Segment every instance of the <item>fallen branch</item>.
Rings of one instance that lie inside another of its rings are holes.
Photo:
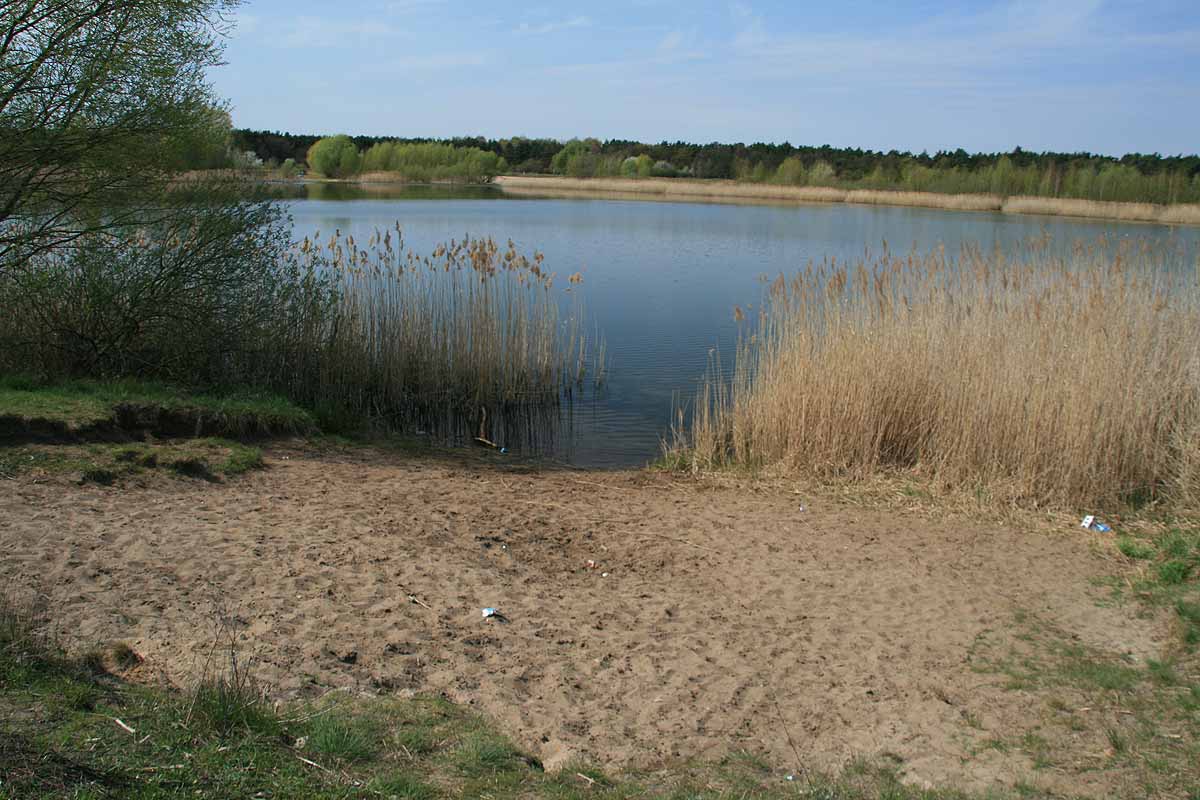
[[[333,771],[317,763],[302,756],[298,755],[296,757],[302,762],[330,774],[334,774]]]
[[[131,727],[118,718],[112,717],[111,719],[120,727],[124,730],[130,734],[136,734],[136,730]]]

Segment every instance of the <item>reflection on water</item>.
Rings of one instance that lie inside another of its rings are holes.
[[[587,405],[576,401],[579,390],[563,393],[558,402],[482,407],[466,414],[447,407],[425,407],[415,410],[406,420],[405,429],[414,434],[431,437],[437,442],[454,446],[479,446],[492,447],[514,456],[529,456],[566,463],[574,463],[575,421]]]
[[[267,192],[277,199],[335,201],[372,200],[399,200],[504,199],[504,194],[498,187],[490,185],[416,184],[373,182],[312,181],[278,181],[265,184]]]
[[[327,235],[337,229],[365,240],[373,230],[400,223],[409,248],[428,253],[438,244],[467,234],[513,241],[519,252],[543,251],[546,267],[564,279],[578,270],[583,273],[582,293],[589,319],[608,344],[608,375],[604,391],[596,396],[590,389],[542,412],[492,410],[487,437],[513,451],[541,453],[582,466],[639,466],[656,457],[672,421],[675,399],[691,397],[713,354],[731,363],[738,330],[732,309],[756,310],[765,286],[759,277],[789,274],[827,258],[858,260],[888,248],[894,253],[926,252],[942,244],[953,255],[965,244],[1011,252],[1033,239],[1048,241],[1046,247],[1067,255],[1075,242],[1139,240],[1176,252],[1169,267],[1195,273],[1200,244],[1200,229],[975,212],[864,206],[754,206],[585,199],[514,199],[493,187],[406,186],[308,183],[287,187],[305,194],[290,204],[298,238],[320,231]],[[449,441],[469,444],[477,434],[480,415],[454,420],[431,414],[423,425]]]

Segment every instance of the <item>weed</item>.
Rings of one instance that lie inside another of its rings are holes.
[[[1128,739],[1119,729],[1110,726],[1105,729],[1105,734],[1110,748],[1114,755],[1121,755],[1128,751],[1129,745]]]
[[[94,711],[102,696],[97,687],[93,684],[80,681],[61,682],[53,697],[56,704],[63,708],[76,711],[90,712]]]
[[[523,763],[519,753],[505,740],[489,733],[479,732],[468,737],[456,754],[455,763],[459,771],[466,776],[477,777],[493,773],[517,769]]]
[[[1172,664],[1168,662],[1164,662],[1151,659],[1147,663],[1147,670],[1152,680],[1156,683],[1163,686],[1173,686],[1178,684],[1179,679]]]
[[[264,465],[261,450],[240,445],[232,446],[230,454],[220,467],[219,471],[228,476],[236,476],[255,469],[261,469]]]
[[[130,646],[127,643],[118,641],[111,644],[108,649],[111,658],[114,664],[118,669],[127,670],[142,662],[142,657]]]
[[[235,649],[231,646],[228,652],[228,666],[222,671],[204,676],[192,688],[187,698],[187,719],[222,737],[229,737],[235,734],[253,734],[276,736],[281,732],[281,723],[249,669],[239,658]]]
[[[1119,551],[1128,558],[1136,560],[1144,560],[1152,558],[1156,554],[1156,549],[1153,544],[1145,542],[1126,536],[1122,536],[1117,539],[1117,546]]]
[[[1167,586],[1171,586],[1181,584],[1187,581],[1192,568],[1190,563],[1180,560],[1171,560],[1159,564],[1156,569],[1158,581]]]
[[[1125,665],[1112,663],[1093,656],[1076,647],[1068,647],[1065,652],[1066,658],[1062,666],[1063,677],[1071,683],[1081,684],[1104,690],[1122,692],[1131,690],[1141,680],[1141,675],[1137,669]]]
[[[61,654],[57,644],[46,632],[47,622],[44,616],[29,603],[22,601],[0,589],[0,657],[11,662],[44,662],[56,659]]]
[[[425,782],[414,776],[404,773],[392,773],[375,779],[369,784],[369,788],[375,793],[398,800],[431,800],[439,795],[437,790]]]
[[[114,470],[98,467],[85,470],[81,476],[80,483],[93,483],[104,486],[112,486],[117,480],[118,476]]]
[[[335,711],[315,716],[310,723],[306,738],[307,748],[314,753],[334,758],[344,762],[357,762],[370,760],[376,754],[376,727],[368,720],[362,717],[352,716],[339,713]]]
[[[412,756],[422,756],[434,751],[438,744],[438,740],[433,730],[427,727],[419,726],[405,728],[397,733],[395,738],[396,744]]]

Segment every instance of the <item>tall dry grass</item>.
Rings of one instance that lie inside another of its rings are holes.
[[[299,246],[300,256],[316,271],[333,271],[338,295],[337,311],[303,334],[295,350],[301,355],[288,374],[289,394],[318,407],[388,425],[444,413],[477,415],[484,409],[555,404],[563,391],[579,385],[590,370],[599,380],[603,358],[587,340],[578,288],[582,275],[571,275],[564,290],[555,289],[556,276],[545,268],[541,253],[528,257],[518,253],[510,240],[503,248],[491,239],[465,239],[438,246],[431,255],[421,256],[407,247],[398,224],[393,230],[374,232],[365,243],[337,232],[326,241],[306,238]]]
[[[755,326],[743,336],[731,380],[714,370],[675,435],[674,448],[698,469],[747,465],[824,479],[863,479],[904,471],[947,491],[970,490],[999,502],[1096,508],[1149,498],[1194,504],[1200,484],[1200,297],[1196,275],[1165,272],[1166,252],[1108,245],[1077,246],[1069,258],[1049,256],[1043,242],[1014,258],[967,249],[956,260],[939,251],[924,257],[887,254],[856,264],[825,262],[770,285]]]
[[[507,191],[563,191],[655,195],[670,199],[740,199],[822,203],[845,202],[847,190],[829,187],[793,186],[748,183],[729,180],[707,180],[663,178],[582,178],[532,176],[499,176],[493,181]]]
[[[949,210],[984,211],[1000,211],[1004,200],[997,195],[981,194],[943,194],[932,192],[858,189],[849,191],[843,201],[849,203],[931,208]]]
[[[1200,205],[1191,204],[1161,205],[1149,203],[1113,202],[1064,198],[1012,197],[1005,200],[1001,210],[1006,213],[1041,214],[1131,221],[1194,225],[1200,224]]]
[[[818,186],[797,186],[723,180],[702,180],[691,178],[580,178],[533,176],[497,176],[495,183],[513,194],[535,194],[561,192],[592,193],[598,196],[650,196],[683,201],[842,203],[918,207],[948,210],[1050,215],[1146,222],[1175,225],[1200,225],[1200,204],[1159,205],[1155,204],[1020,196],[1005,197],[989,194],[839,188]]]

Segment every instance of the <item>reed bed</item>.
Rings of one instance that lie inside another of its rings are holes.
[[[942,194],[934,192],[908,191],[895,191],[859,189],[849,191],[844,201],[848,203],[932,208],[950,210],[983,211],[1001,211],[1004,199],[996,195],[984,194]]]
[[[288,394],[301,397],[316,407],[390,426],[439,419],[462,421],[464,413],[483,427],[489,408],[494,420],[513,413],[515,407],[552,406],[590,377],[602,379],[602,349],[598,356],[586,338],[578,290],[582,275],[571,275],[563,292],[555,289],[556,275],[546,269],[540,252],[530,257],[518,253],[510,240],[504,248],[491,239],[465,239],[438,246],[430,256],[420,256],[407,247],[398,225],[392,230],[374,232],[363,244],[339,232],[324,241],[306,238],[297,248],[308,269],[332,273],[338,296],[336,312],[302,336],[296,368],[288,372]]]
[[[442,175],[430,176],[421,174],[415,175],[397,171],[387,171],[378,170],[365,172],[343,180],[364,184],[393,184],[402,183],[464,185],[486,183],[486,179],[473,176],[463,177],[451,175]]]
[[[659,178],[620,179],[614,178],[580,178],[529,176],[498,176],[494,182],[507,190],[548,190],[658,195],[672,199],[701,198],[760,199],[819,203],[845,202],[847,190],[829,187],[795,186],[750,183],[727,180],[710,180]]]
[[[1046,214],[1054,215],[1182,225],[1200,225],[1200,205],[1192,204],[1162,205],[1147,203],[1097,201],[1065,198],[1012,197],[1005,200],[1001,210],[1005,213]]]
[[[955,259],[940,251],[925,256],[884,254],[858,263],[824,262],[772,283],[756,318],[742,336],[732,376],[723,376],[716,364],[687,415],[681,413],[672,449],[699,470],[740,465],[826,480],[861,480],[901,474],[928,482],[939,492],[968,492],[996,503],[1098,509],[1151,500],[1194,507],[1200,485],[1200,298],[1196,274],[1165,271],[1166,251],[1106,243],[1075,247],[1069,258],[1050,256],[1043,241],[1012,257],[967,248]]]
[[[499,176],[494,181],[506,191],[517,193],[562,192],[654,196],[675,200],[746,202],[845,203],[915,207],[965,211],[987,211],[1018,214],[1035,214],[1146,222],[1174,225],[1200,225],[1200,204],[1162,204],[1083,200],[1062,198],[984,194],[839,188],[833,187],[780,185],[776,184],[687,178],[579,178],[536,176]]]

